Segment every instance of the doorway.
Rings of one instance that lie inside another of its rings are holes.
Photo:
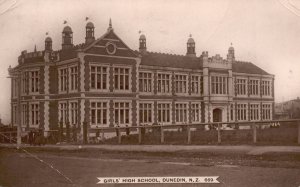
[[[213,122],[222,122],[222,110],[218,108],[217,108],[213,110]]]

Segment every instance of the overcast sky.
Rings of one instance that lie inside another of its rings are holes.
[[[0,83],[2,91],[0,95],[0,117],[6,122],[10,122],[10,81],[7,77],[9,64],[13,67],[17,65],[17,58],[22,50],[33,51],[35,43],[38,50],[44,50],[45,33],[48,31],[53,40],[54,50],[61,48],[61,33],[64,26],[62,21],[67,20],[73,31],[74,40],[75,44],[84,42],[86,18],[88,16],[95,26],[95,34],[96,38],[104,34],[108,26],[109,17],[112,19],[113,27],[115,31],[131,49],[138,50],[138,39],[140,30],[147,36],[147,47],[149,51],[182,54],[186,54],[186,42],[191,33],[196,43],[196,51],[198,56],[204,51],[208,51],[210,56],[218,53],[225,58],[231,42],[233,43],[237,60],[250,61],[270,73],[275,75],[275,101],[280,102],[296,98],[300,95],[300,2],[295,0],[251,0],[184,0],[151,0],[147,1],[137,0],[75,0],[0,0]]]

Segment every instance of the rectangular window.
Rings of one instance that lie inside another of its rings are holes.
[[[187,75],[175,75],[175,92],[178,93],[187,93]]]
[[[219,76],[212,76],[211,79],[211,93],[214,94],[227,94],[227,77]]]
[[[26,127],[28,123],[28,106],[29,105],[25,104],[20,105],[22,106],[21,117],[21,125],[24,127]]]
[[[129,125],[130,121],[130,102],[115,102],[114,104],[114,108],[115,120],[114,120],[116,125],[124,126],[125,125]]]
[[[22,81],[21,86],[22,94],[27,94],[29,90],[28,91],[29,85],[29,78],[28,80],[29,76],[29,72],[25,71],[26,72],[23,72],[21,77]]]
[[[108,67],[106,66],[92,66],[90,67],[91,73],[91,77],[90,75],[91,81],[91,89],[104,90],[108,89]]]
[[[68,69],[66,68],[62,68],[64,69],[60,69],[59,72],[59,91],[63,91],[61,92],[67,91],[67,79]]]
[[[139,106],[139,118],[140,124],[151,124],[152,122],[152,118],[153,106],[152,108],[153,104],[151,103],[140,103]]]
[[[237,120],[239,121],[243,121],[247,120],[247,104],[237,104]]]
[[[28,72],[29,74],[29,89],[30,93],[38,93],[39,91],[39,71],[30,71]]]
[[[253,120],[259,120],[259,106],[261,105],[257,104],[250,104],[250,118],[251,122]]]
[[[234,116],[234,110],[235,112],[234,108],[234,104],[231,104],[230,107],[230,119],[231,121],[235,121]]]
[[[158,122],[161,123],[170,123],[171,121],[171,104],[169,103],[158,103]]]
[[[201,88],[200,83],[201,82],[200,78],[201,80],[200,76],[194,75],[192,75],[191,78],[191,93],[194,94],[199,94],[201,89],[200,86]]]
[[[73,127],[74,123],[77,127],[78,122],[78,103],[76,100],[75,102],[71,102],[69,103],[70,105],[70,125],[72,125]]]
[[[142,92],[152,92],[152,73],[142,72],[140,72],[139,75],[139,91]]]
[[[76,66],[72,67],[70,67],[70,72],[69,70],[70,74],[69,76],[70,78],[70,82],[69,86],[71,91],[74,91],[78,89],[78,67]]]
[[[17,98],[18,96],[18,83],[17,78],[13,78],[11,79],[12,81],[12,94],[13,98]]]
[[[249,80],[249,94],[252,95],[259,95],[259,80]]]
[[[262,120],[271,120],[271,104],[262,104]]]
[[[171,75],[169,74],[162,73],[158,73],[157,76],[157,89],[158,93],[170,93],[171,91]]]
[[[116,67],[114,69],[114,89],[117,90],[122,90],[127,91],[129,90],[130,80],[130,68],[126,68]]]
[[[191,118],[192,122],[201,122],[201,104],[199,103],[192,103],[191,106]]]
[[[63,122],[63,125],[67,124],[65,123],[68,122],[67,116],[68,114],[67,103],[65,102],[60,102],[59,105],[59,122]]]
[[[188,111],[187,106],[189,106],[185,103],[176,103],[175,106],[175,116],[176,122],[185,123],[189,122],[188,121]]]
[[[245,95],[247,94],[246,87],[246,79],[236,79],[236,89],[237,95]]]
[[[270,86],[270,81],[263,81],[260,83],[262,83],[261,87],[261,91],[263,96],[270,96],[271,94],[270,89],[271,91]]]
[[[108,102],[104,101],[92,101],[90,106],[91,108],[91,125],[98,126],[108,125]]]
[[[39,125],[39,104],[35,103],[31,103],[33,104],[30,104],[30,124],[28,125],[32,126],[36,126],[35,127]]]
[[[13,113],[12,119],[13,117],[12,121],[13,125],[16,125],[18,123],[17,120],[17,115],[18,113],[17,106],[15,103],[12,107],[12,115]]]

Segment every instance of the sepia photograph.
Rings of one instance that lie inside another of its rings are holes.
[[[0,0],[0,89],[3,89],[0,95],[0,187],[34,187],[139,186],[170,187],[193,186],[248,187],[257,186],[300,187],[300,0],[294,0],[130,0]]]

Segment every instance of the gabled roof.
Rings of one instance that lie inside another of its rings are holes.
[[[202,63],[200,59],[201,58],[194,57],[190,57],[181,55],[177,55],[161,53],[147,52],[146,54],[142,55],[141,61],[141,65],[157,66],[164,67],[182,68],[193,69],[202,69]]]
[[[250,62],[235,61],[234,63],[233,61],[232,68],[233,72],[242,73],[253,74],[270,75],[270,74],[265,71],[257,66]]]

